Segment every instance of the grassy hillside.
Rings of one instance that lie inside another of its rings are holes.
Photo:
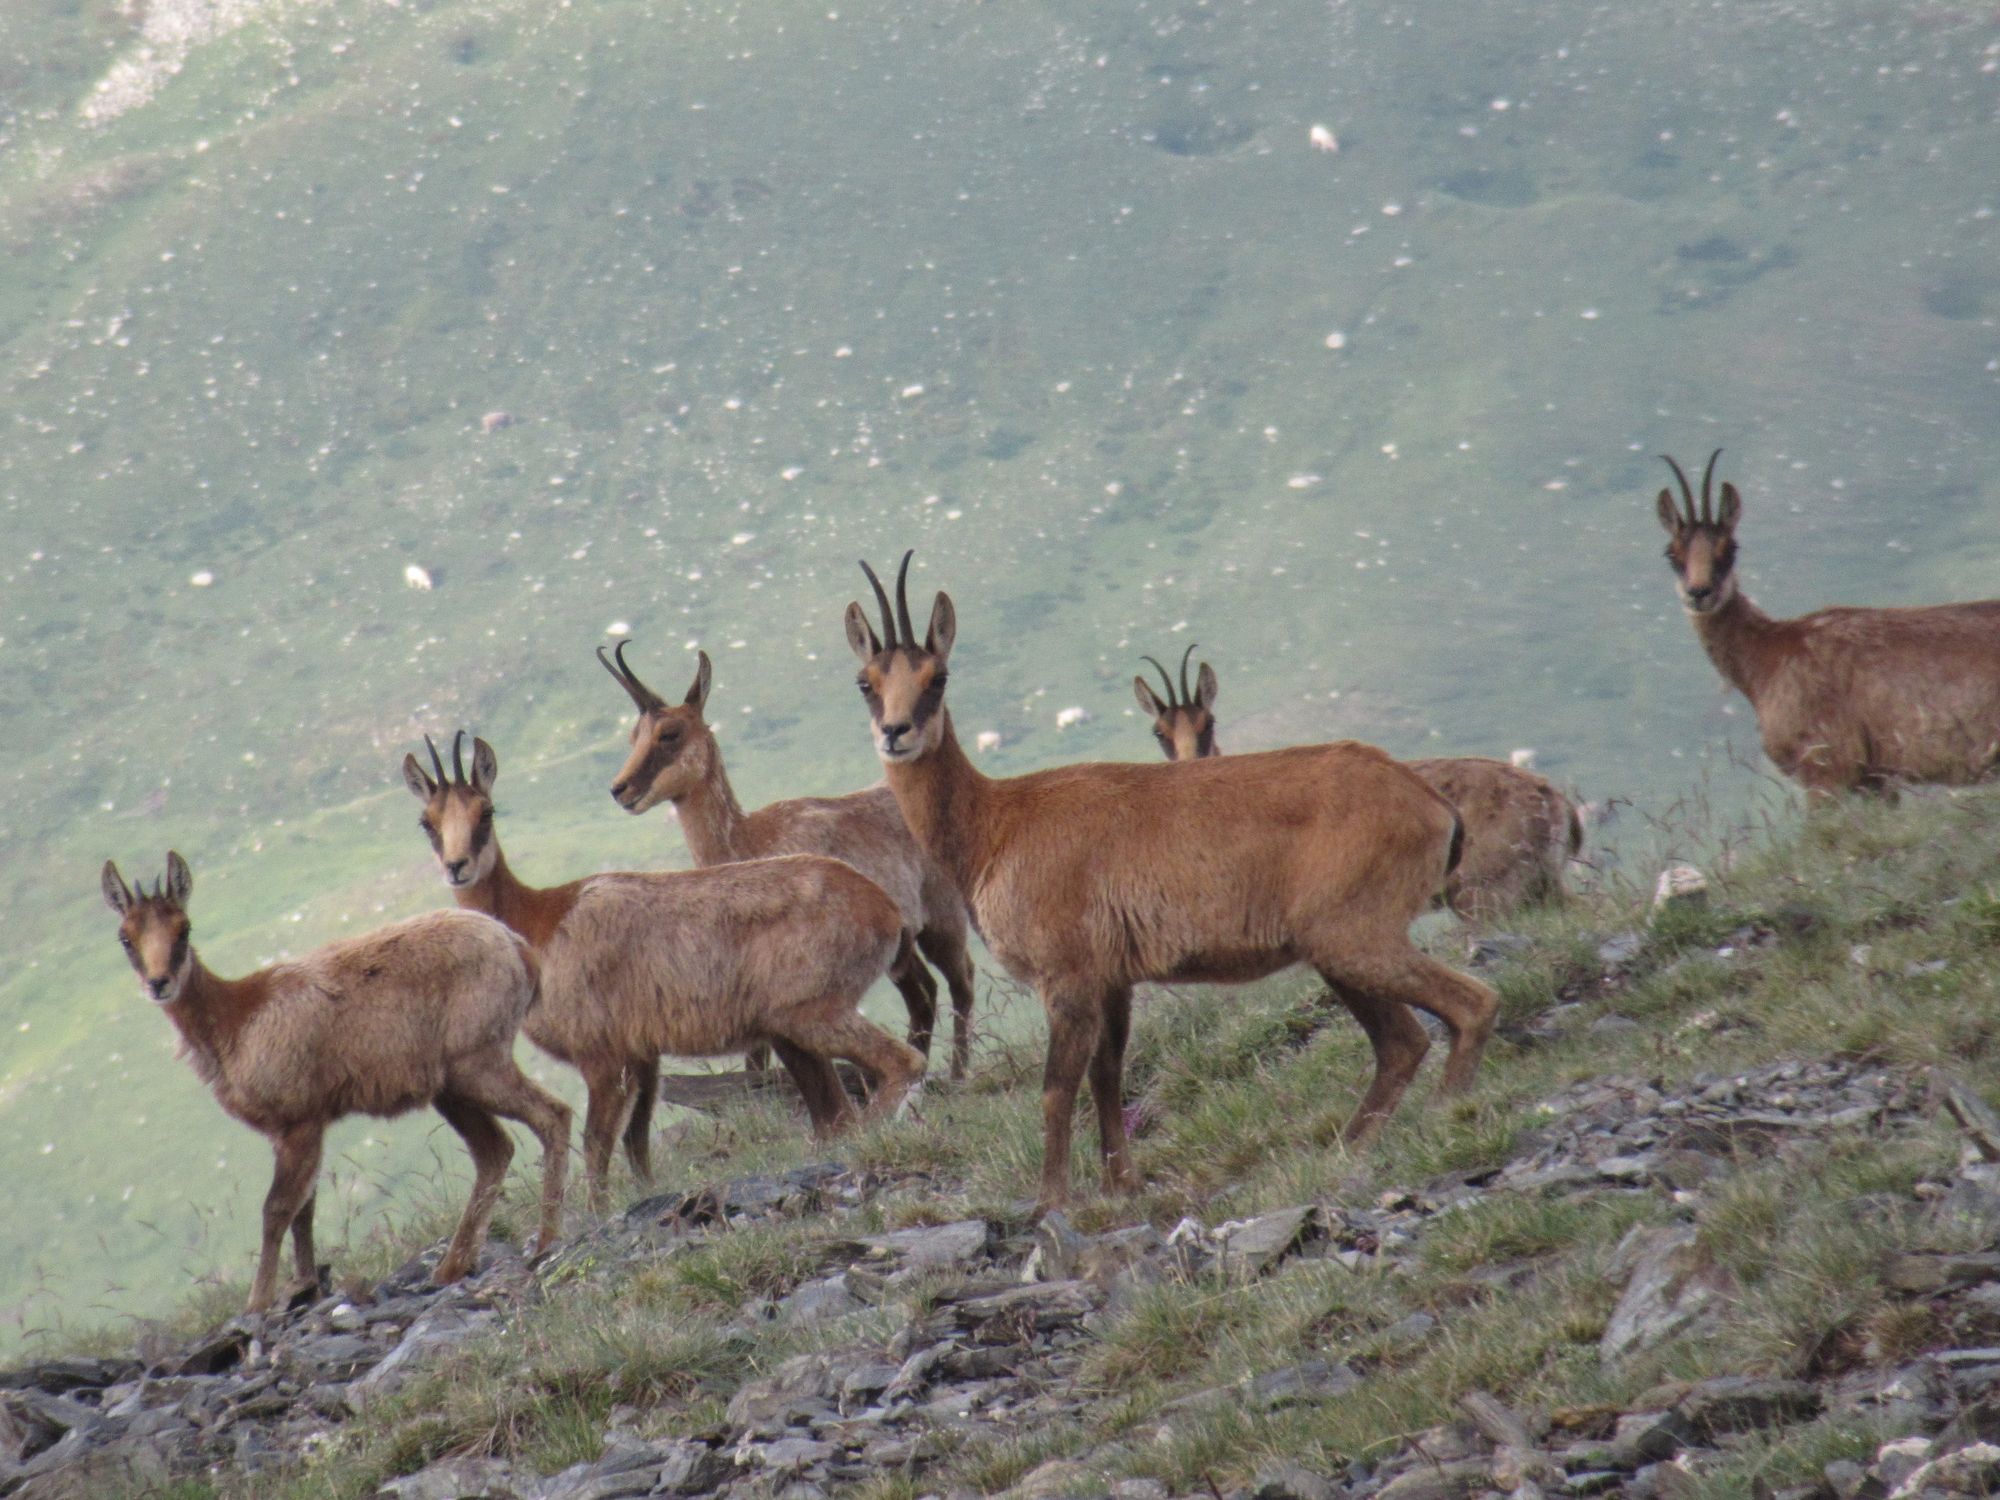
[[[699,641],[718,659],[714,703],[745,800],[858,786],[876,775],[844,668],[837,617],[859,582],[851,560],[918,547],[917,583],[956,594],[963,727],[1002,732],[996,769],[1151,753],[1129,704],[1136,657],[1198,639],[1221,673],[1225,742],[1237,748],[1353,733],[1401,753],[1538,748],[1557,777],[1660,813],[1697,782],[1730,810],[1751,796],[1754,752],[1673,607],[1648,506],[1662,449],[1693,457],[1718,443],[1746,497],[1745,570],[1767,606],[1983,594],[1996,562],[1995,265],[1985,20],[1941,5],[1593,8],[1515,0],[1446,22],[1392,5],[662,5],[650,0],[311,0],[120,7],[22,0],[0,34],[0,717],[0,892],[14,937],[0,982],[0,1185],[43,1210],[0,1225],[0,1340],[100,1310],[141,1311],[224,1264],[261,1189],[262,1149],[211,1109],[132,990],[95,893],[101,860],[149,869],[171,845],[192,860],[203,953],[225,973],[439,899],[393,767],[420,734],[474,726],[500,749],[509,853],[532,878],[683,858],[671,828],[623,820],[604,798],[626,706],[588,657],[611,626],[630,625],[642,674],[674,691]],[[365,1225],[431,1157],[421,1125],[346,1132],[336,1199]],[[158,28],[194,15],[216,23],[182,46]],[[1307,146],[1311,123],[1338,133],[1337,156]]]

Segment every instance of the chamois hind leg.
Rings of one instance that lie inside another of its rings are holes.
[[[1042,1098],[1044,1125],[1044,1162],[1036,1212],[1040,1214],[1067,1205],[1070,1194],[1070,1152],[1076,1099],[1086,1070],[1097,1054],[1103,1020],[1101,997],[1094,992],[1068,993],[1045,991],[1042,996],[1049,1026]]]
[[[301,1283],[317,1284],[319,1274],[314,1245],[314,1220],[316,1201],[316,1186],[295,1214],[291,1227],[296,1276]]]
[[[318,1123],[296,1125],[271,1137],[275,1158],[272,1184],[267,1194],[262,1213],[262,1239],[259,1260],[246,1310],[254,1313],[266,1310],[275,1296],[279,1249],[305,1203],[312,1197],[321,1160],[324,1126]]]
[[[515,1148],[493,1115],[471,1099],[443,1092],[433,1102],[436,1109],[466,1143],[474,1164],[475,1181],[465,1209],[445,1253],[437,1265],[433,1279],[439,1286],[462,1279],[474,1266]]]
[[[1129,1033],[1132,993],[1128,987],[1112,991],[1103,999],[1101,1032],[1089,1066],[1089,1078],[1098,1118],[1103,1187],[1107,1193],[1129,1193],[1138,1186],[1131,1162],[1124,1120],[1122,1081],[1124,1055]]]
[[[1351,991],[1381,1002],[1397,1002],[1427,1011],[1443,1022],[1452,1039],[1438,1092],[1452,1095],[1469,1087],[1494,1026],[1498,1007],[1497,994],[1489,987],[1427,956],[1406,941],[1402,945],[1341,953],[1316,966],[1345,1000]]]
[[[588,1203],[592,1213],[605,1213],[609,1203],[609,1169],[613,1151],[626,1120],[631,1103],[629,1095],[630,1076],[623,1060],[584,1068],[587,1097],[584,1131],[584,1156]]]
[[[843,992],[797,1008],[777,1020],[772,1029],[805,1050],[827,1059],[843,1058],[856,1064],[869,1079],[871,1095],[863,1117],[870,1121],[895,1114],[926,1069],[922,1055],[861,1015],[853,995]]]
[[[627,1159],[638,1181],[649,1186],[652,1180],[650,1160],[651,1125],[659,1093],[660,1064],[657,1057],[632,1066],[629,1074],[632,1093],[632,1111],[624,1132],[624,1146]]]
[[[928,1061],[936,1019],[937,984],[935,979],[917,954],[910,932],[906,929],[900,942],[896,956],[887,973],[901,995],[909,1017],[907,1042]]]
[[[856,1113],[833,1065],[827,1058],[783,1038],[776,1038],[770,1045],[797,1085],[808,1113],[815,1139],[824,1140],[839,1134],[855,1121]]]
[[[523,1123],[534,1133],[542,1149],[540,1220],[535,1247],[536,1253],[548,1253],[560,1240],[569,1156],[572,1113],[568,1106],[529,1079],[509,1055],[501,1054],[489,1062],[455,1070],[452,1091],[493,1115]]]
[[[973,969],[963,920],[955,927],[927,927],[918,934],[917,943],[924,956],[943,974],[950,993],[953,1011],[952,1047],[949,1076],[954,1080],[963,1079],[967,1073],[972,1036]]]
[[[1428,1052],[1429,1040],[1422,1025],[1405,1004],[1384,1000],[1340,982],[1324,969],[1321,976],[1366,1033],[1374,1055],[1375,1072],[1366,1093],[1343,1132],[1343,1139],[1356,1148],[1370,1144],[1397,1106]]]

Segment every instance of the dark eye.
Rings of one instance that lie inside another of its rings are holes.
[[[120,944],[126,952],[131,953],[134,949],[134,943],[130,936],[120,932],[119,937]]]
[[[431,821],[427,815],[419,818],[419,827],[422,832],[429,836],[435,836],[435,830]]]
[[[479,821],[481,827],[490,826],[494,817],[494,810],[490,805],[481,810]]]

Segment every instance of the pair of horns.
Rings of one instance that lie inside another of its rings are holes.
[[[1687,523],[1714,525],[1716,521],[1712,501],[1711,488],[1713,471],[1722,449],[1718,448],[1711,455],[1704,472],[1699,509],[1687,476],[1671,456],[1659,455],[1669,466],[1678,480],[1685,503]]]
[[[608,657],[602,644],[596,648],[596,655],[605,668],[624,689],[642,713],[666,707],[665,701],[652,690],[644,685],[624,660],[623,653],[630,640],[621,640],[616,646],[612,655]]]
[[[453,771],[452,782],[461,785],[467,784],[462,759],[462,743],[466,732],[461,729],[455,735],[453,745]],[[446,777],[439,753],[430,736],[426,733],[424,740],[434,767],[436,783],[440,785],[446,784]]]
[[[868,563],[862,559],[860,566],[872,587],[880,609],[884,649],[893,649],[900,645],[913,651],[918,648],[911,622],[906,590],[907,571],[914,553],[912,548],[903,555],[896,582],[896,616],[892,619],[889,601],[882,584]],[[901,631],[900,641],[898,635],[898,623]]]
[[[1148,654],[1141,659],[1153,665],[1158,672],[1166,692],[1166,703],[1168,708],[1193,707],[1195,699],[1189,689],[1188,676],[1188,664],[1194,652],[1198,647],[1198,643],[1191,643],[1184,654],[1179,673],[1179,695],[1177,700],[1174,685],[1163,666]]]

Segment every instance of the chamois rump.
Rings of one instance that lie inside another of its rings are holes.
[[[1442,897],[1453,912],[1470,921],[1492,920],[1532,900],[1561,896],[1566,863],[1580,852],[1584,828],[1577,808],[1551,782],[1528,769],[1486,757],[1442,757],[1402,762],[1454,806],[1465,825],[1462,857],[1445,882]],[[1216,674],[1204,661],[1191,692],[1186,669],[1196,647],[1190,645],[1180,665],[1179,690],[1158,661],[1143,656],[1159,673],[1165,697],[1155,693],[1142,675],[1134,678],[1135,695],[1142,710],[1152,718],[1154,736],[1168,760],[1190,760],[1221,754],[1213,709],[1218,693]]]
[[[263,1207],[261,1251],[246,1308],[261,1312],[274,1300],[281,1244],[289,1228],[299,1278],[316,1279],[313,1227],[316,1183],[326,1127],[349,1114],[395,1116],[431,1104],[463,1138],[475,1164],[475,1185],[434,1279],[441,1284],[461,1279],[476,1262],[514,1148],[495,1116],[522,1121],[537,1135],[543,1150],[540,1248],[552,1248],[560,1234],[571,1112],[521,1074],[512,1056],[515,1033],[537,998],[538,967],[527,944],[496,922],[469,912],[440,912],[414,917],[230,980],[205,967],[193,946],[186,908],[193,878],[185,859],[170,851],[163,880],[135,895],[109,860],[100,878],[105,901],[120,917],[118,937],[147,994],[179,1032],[183,1052],[227,1114],[265,1135],[275,1151],[274,1176]]]
[[[881,636],[856,603],[844,621],[886,780],[918,844],[951,875],[989,946],[1011,975],[1036,987],[1050,1024],[1043,1087],[1044,1156],[1038,1203],[1045,1210],[1067,1201],[1073,1109],[1087,1068],[1097,1111],[1104,1181],[1114,1191],[1135,1186],[1122,1113],[1122,1073],[1133,985],[1143,981],[1247,982],[1300,962],[1313,966],[1369,1035],[1376,1073],[1346,1131],[1351,1142],[1368,1141],[1397,1105],[1429,1046],[1411,1004],[1440,1016],[1453,1038],[1441,1088],[1452,1093],[1469,1086],[1495,1020],[1494,992],[1419,952],[1407,931],[1446,877],[1459,837],[1459,818],[1441,797],[1378,749],[1348,742],[1173,764],[1080,764],[998,780],[981,775],[958,743],[944,699],[956,614],[948,595],[937,594],[922,644],[913,633],[906,594],[907,553],[898,574],[896,616],[876,575],[863,563],[881,611]]]
[[[1735,570],[1742,500],[1733,483],[1723,483],[1718,508],[1711,493],[1718,448],[1705,469],[1699,505],[1686,475],[1672,458],[1663,456],[1679,483],[1683,505],[1664,487],[1655,501],[1679,597],[1712,664],[1754,706],[1764,750],[1775,765],[1817,798],[1848,790],[1890,792],[1897,782],[1971,783],[1991,776],[2000,760],[2000,600],[1901,608],[1831,607],[1788,620],[1770,617],[1741,592]]]
[[[463,768],[462,733],[454,741],[453,777],[447,778],[435,746],[427,739],[434,775],[406,755],[403,778],[424,809],[420,821],[459,905],[496,918],[526,940],[541,963],[541,998],[522,1027],[530,1041],[582,1073],[588,1092],[583,1142],[590,1203],[600,1213],[607,1203],[609,1158],[621,1130],[635,1175],[650,1181],[650,1122],[661,1054],[718,1057],[768,1043],[793,1073],[816,1129],[830,1134],[854,1117],[830,1058],[857,1063],[872,1084],[869,1117],[895,1112],[925,1070],[922,1057],[859,1014],[859,1000],[907,943],[900,913],[880,888],[843,862],[800,854],[690,871],[608,873],[548,888],[529,887],[511,872],[495,834],[493,794],[498,758],[484,739],[474,739],[471,775]]]
[[[733,792],[718,744],[704,717],[713,674],[708,653],[698,651],[696,675],[681,704],[671,704],[640,681],[625,660],[622,640],[610,657],[600,645],[596,655],[640,711],[630,736],[632,750],[609,790],[619,806],[636,816],[664,802],[671,804],[691,855],[703,867],[786,854],[819,854],[845,861],[873,881],[895,902],[920,951],[944,972],[955,1012],[950,1077],[963,1078],[968,1064],[974,990],[965,907],[946,875],[917,848],[886,785],[836,797],[804,797],[774,802],[746,815]],[[928,1057],[936,1011],[937,982],[914,952],[901,958],[890,974],[909,1011],[911,1044]]]

